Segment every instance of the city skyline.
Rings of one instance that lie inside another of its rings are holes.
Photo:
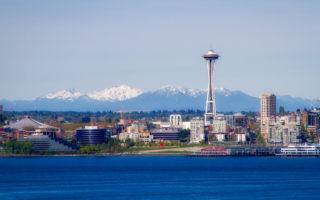
[[[233,90],[240,90],[250,95],[257,96],[264,92],[270,92],[281,95],[287,94],[312,99],[320,97],[317,91],[317,76],[320,72],[317,47],[320,43],[319,37],[320,28],[315,25],[320,18],[318,13],[320,3],[315,1],[302,2],[296,1],[247,2],[193,1],[175,1],[153,2],[141,1],[137,3],[126,1],[126,4],[113,1],[104,2],[100,1],[93,2],[85,1],[76,4],[72,1],[66,2],[34,2],[2,1],[0,8],[0,23],[3,29],[0,35],[0,63],[2,74],[2,82],[7,84],[0,84],[0,99],[33,99],[49,92],[72,88],[85,92],[123,84],[139,88],[145,91],[156,89],[164,85],[171,85],[202,89],[207,86],[205,61],[200,56],[211,48],[220,53],[222,59],[218,61],[216,85]]]
[[[0,7],[0,172],[0,200],[23,199],[78,199],[150,199],[154,200],[207,199],[317,199],[319,195],[320,177],[320,96],[319,84],[320,64],[320,25],[320,0],[281,0],[241,0],[161,0],[67,0],[42,1],[38,0],[0,0]]]

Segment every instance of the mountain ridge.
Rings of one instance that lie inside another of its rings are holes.
[[[206,95],[206,90],[202,89],[196,89],[178,86],[165,86],[155,90],[144,92],[137,88],[133,88],[126,85],[121,85],[86,93],[82,93],[75,89],[67,90],[62,90],[44,95],[32,100],[17,100],[13,101],[7,100],[0,100],[0,104],[4,105],[6,111],[27,111],[36,110],[59,111],[100,111],[111,110],[116,111],[120,110],[133,111],[170,110],[195,109],[204,110]],[[218,112],[222,112],[259,111],[259,98],[247,94],[239,90],[232,91],[225,88],[216,88],[217,108]],[[305,108],[320,107],[320,100],[313,100],[285,95],[277,97],[277,107],[284,106],[286,110],[292,111]]]

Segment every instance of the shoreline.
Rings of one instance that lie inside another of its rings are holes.
[[[54,154],[50,155],[34,154],[4,154],[0,155],[0,159],[3,158],[28,158],[47,157],[141,157],[181,157],[212,158],[233,157],[268,157],[289,158],[320,158],[320,155],[206,155],[179,153],[169,153],[165,152],[167,153],[114,153],[92,154]]]
[[[182,156],[187,156],[191,154],[170,153],[127,153],[104,153],[102,154],[51,154],[53,155],[47,154],[12,154],[0,155],[0,158],[8,158],[13,157],[11,158],[22,157],[108,157],[119,156],[117,157],[126,156],[130,157],[139,156]]]

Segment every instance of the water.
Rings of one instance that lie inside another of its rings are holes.
[[[320,189],[320,158],[278,158],[274,157],[218,158],[167,157],[128,156],[130,157],[54,157],[20,158],[0,158],[0,200],[15,199],[52,199],[56,200],[73,199],[81,200],[90,199],[98,200],[103,199],[185,199],[286,199],[320,199],[319,193]]]

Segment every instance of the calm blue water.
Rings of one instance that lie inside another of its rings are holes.
[[[175,157],[137,157],[51,157],[29,158],[0,158],[0,200],[15,199],[75,199],[79,200],[90,199],[98,200],[105,199],[236,199],[320,199],[320,159],[316,158],[208,158]]]

